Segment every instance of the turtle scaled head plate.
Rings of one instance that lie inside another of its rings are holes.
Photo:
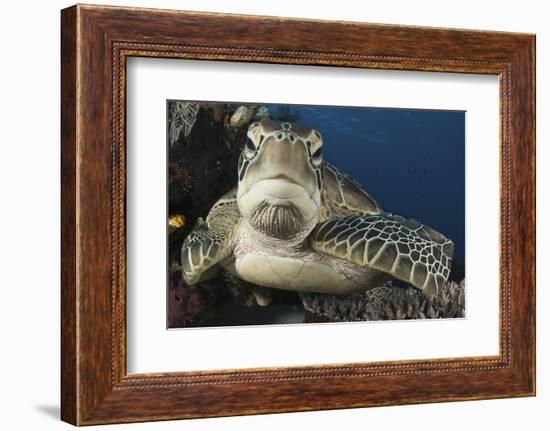
[[[274,121],[266,119],[251,124],[247,133],[247,140],[239,159],[237,201],[239,209],[245,220],[253,229],[270,237],[286,239],[298,236],[307,236],[315,225],[320,206],[322,185],[322,137],[318,131],[294,123]]]

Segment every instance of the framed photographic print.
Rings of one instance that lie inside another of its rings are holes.
[[[534,35],[79,5],[62,12],[62,419],[77,425],[389,405],[535,395],[535,338]]]

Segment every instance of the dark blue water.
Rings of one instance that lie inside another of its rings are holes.
[[[298,122],[314,128],[322,133],[324,144],[323,150],[324,158],[357,180],[377,201],[387,211],[417,220],[439,231],[455,242],[455,262],[464,265],[465,249],[465,113],[461,111],[334,107],[291,105],[289,114],[300,116]],[[277,113],[280,105],[267,105],[271,113]]]

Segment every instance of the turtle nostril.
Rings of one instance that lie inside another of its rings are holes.
[[[294,142],[295,140],[294,134],[293,136],[292,133],[289,137],[290,142]]]

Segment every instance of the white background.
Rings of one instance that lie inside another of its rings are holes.
[[[46,2],[7,2],[3,4],[0,25],[3,57],[0,72],[0,137],[1,147],[0,165],[2,206],[0,225],[0,284],[2,295],[0,314],[2,342],[0,392],[1,402],[0,427],[11,430],[26,429],[52,430],[71,428],[57,420],[59,405],[59,49],[59,9],[71,3],[53,0]],[[550,49],[549,15],[542,1],[466,1],[444,3],[437,1],[361,2],[355,0],[341,0],[337,2],[274,0],[269,1],[209,0],[185,1],[111,1],[102,2],[112,4],[331,19],[342,19],[387,23],[532,32],[537,32],[538,202],[538,290],[537,294],[538,356],[538,397],[531,398],[288,414],[99,427],[98,429],[197,430],[317,429],[324,430],[351,428],[427,430],[469,430],[483,427],[502,430],[547,429],[550,418],[548,411],[550,388],[548,326],[549,295],[545,291],[550,282],[548,264],[550,252],[542,250],[550,244],[550,231],[544,221],[550,217],[550,195],[546,189],[550,181],[550,151],[547,146],[549,128],[545,119],[550,117],[548,53]]]
[[[494,221],[499,219],[499,85],[497,76],[397,71],[366,70],[345,68],[209,62],[167,59],[135,58],[128,62],[128,111],[127,173],[128,177],[127,224],[128,373],[358,362],[470,356],[498,355],[499,259],[499,225]],[[166,278],[166,109],[166,99],[254,101],[259,97],[271,103],[331,104],[341,106],[411,107],[419,109],[442,109],[466,111],[466,303],[466,319],[366,322],[334,324],[278,325],[166,330],[166,291],[160,281]],[[181,85],[182,81],[191,83],[204,82],[208,85]],[[257,88],[263,88],[262,94],[258,95]]]

